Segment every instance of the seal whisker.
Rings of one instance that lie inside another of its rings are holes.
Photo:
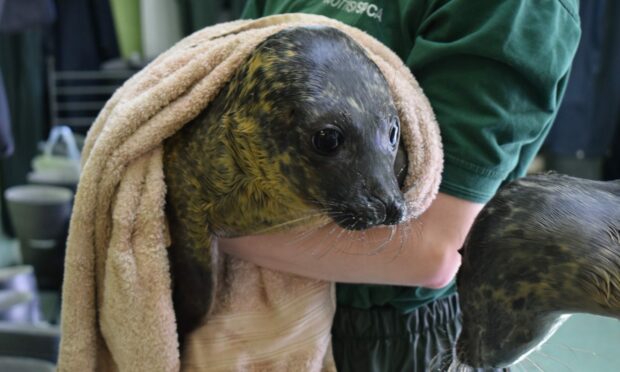
[[[317,217],[324,215],[322,212],[316,212],[314,213],[310,213],[301,217],[281,223],[273,225],[263,229],[256,231],[256,234],[262,234],[274,231],[287,226],[295,224]]]
[[[365,245],[365,243],[369,242],[367,238],[367,234],[366,230],[361,230],[363,231],[358,231],[358,234],[354,235],[352,231],[348,231],[347,234],[347,240],[349,240],[351,245],[354,243],[359,243],[360,247],[361,246]],[[354,249],[355,252],[358,249]],[[344,253],[349,253],[348,251]]]
[[[316,250],[320,249],[323,245],[324,242],[329,238],[333,238],[335,232],[338,228],[338,225],[334,224],[330,231],[326,234],[325,235],[321,241],[317,246],[315,249]],[[332,241],[331,245],[327,246],[326,250],[327,250],[328,253],[333,247],[334,243]],[[318,256],[320,257],[324,256],[326,253],[323,254]]]
[[[349,243],[346,249],[346,251],[352,250],[351,249],[355,242],[359,242],[359,239],[355,237],[352,231],[348,231],[347,233],[348,233],[347,239]],[[363,243],[360,243],[360,245],[363,245]]]
[[[593,357],[597,357],[598,355],[595,351],[591,350],[582,349],[573,347],[567,344],[563,343],[548,342],[546,345],[551,346],[558,346],[563,347],[573,352],[574,353],[578,353],[576,352],[587,354]]]
[[[404,246],[406,239],[407,231],[407,227],[405,226],[400,225],[396,225],[391,228],[391,234],[389,238],[390,243],[394,238],[394,237],[398,235],[399,237],[399,244],[394,256],[393,259],[394,260],[400,255],[404,248]],[[398,234],[399,231],[403,233]]]
[[[308,238],[319,230],[323,227],[330,223],[329,222],[325,222],[312,228],[303,230],[298,232],[296,235],[296,237],[288,242],[289,245],[298,243]]]
[[[413,231],[417,234],[416,238],[421,238],[423,227],[424,229],[424,224],[421,220],[417,219],[416,219],[406,224],[409,230],[407,231]]]
[[[530,357],[528,357],[524,359],[528,362],[538,370],[542,372],[544,372],[544,369],[539,365],[533,361]]]
[[[342,229],[341,230],[333,241],[328,244],[325,249],[322,250],[323,244],[328,238],[333,238],[335,231],[340,227],[335,223],[330,230],[316,246],[315,250],[312,254],[321,258],[328,254],[334,248],[335,243],[346,230]]]
[[[319,259],[324,257],[336,247],[336,242],[338,242],[344,233],[348,232],[349,231],[345,229],[341,229],[341,230],[336,236],[332,243],[326,246],[326,248],[321,252],[318,255]]]
[[[389,244],[393,239],[395,232],[395,227],[393,226],[389,226],[389,230],[390,232],[384,240],[377,246],[371,249],[371,251],[366,253],[366,255],[371,256],[379,254],[387,244]]]
[[[535,354],[540,355],[543,357],[553,361],[565,367],[570,371],[574,371],[569,365],[560,359],[555,356],[549,354],[541,351],[542,350],[537,350]],[[528,359],[532,360],[532,359],[531,355]]]
[[[379,247],[374,247],[369,250],[371,251],[367,253],[366,246],[375,242],[368,239],[366,231],[364,230],[359,237],[351,237],[347,240],[350,240],[350,243],[347,249],[342,250],[342,254],[343,253],[350,255],[365,256],[369,256],[376,255],[380,249],[388,243],[387,239],[384,239]],[[351,247],[354,242],[358,242],[361,247],[360,248],[352,249]],[[353,235],[353,231],[348,231],[349,236]]]
[[[365,250],[362,252],[348,252],[349,254],[358,255],[373,256],[377,255],[384,250],[385,246],[387,246],[394,238],[399,227],[397,224],[393,226],[388,226],[390,233],[386,238],[381,241],[379,245],[372,247],[369,252]],[[399,247],[395,255],[391,260],[392,261],[399,255],[404,243],[404,240],[401,234]],[[371,244],[375,242],[368,240],[366,240],[362,243],[366,243]]]
[[[320,201],[308,199],[302,199],[304,202],[309,204],[316,205],[320,206],[323,210],[333,212],[331,213],[337,212],[339,208],[340,210],[341,209],[345,206],[344,204],[340,202],[330,201],[331,200]],[[338,208],[338,209],[334,210],[325,207],[334,207]]]
[[[289,241],[288,245],[291,245],[299,243],[315,234],[317,232],[322,228],[326,226],[332,222],[328,220],[325,221],[309,229],[301,231],[300,232],[297,236],[297,237],[290,241]]]
[[[396,253],[395,258],[399,256],[405,248],[405,243],[413,236],[412,231],[416,234],[414,235],[415,241],[418,241],[421,237],[423,225],[419,220],[415,220],[410,222],[397,225],[395,226],[403,232],[399,234],[400,238],[400,242],[399,247]]]
[[[399,235],[399,243],[398,248],[395,253],[392,259],[392,261],[393,261],[400,256],[400,255],[403,251],[405,247],[405,242],[407,241],[408,237],[408,233],[410,229],[411,228],[407,225],[396,225],[393,233],[396,234],[399,230],[403,232],[402,233],[397,235]]]
[[[362,243],[366,243],[368,239],[367,238],[367,232],[364,230],[361,235],[361,236],[356,240]]]
[[[527,372],[528,371],[528,367],[526,367],[526,362],[528,366],[532,365],[531,361],[527,358],[526,358],[522,360],[517,364],[513,365],[512,364],[511,368],[519,366],[521,369]]]
[[[334,234],[338,227],[338,225],[334,224],[332,228],[330,230],[317,245],[315,249],[315,253],[316,252],[322,248],[325,241],[329,238],[333,238]],[[333,246],[332,242],[330,246],[329,244],[326,249],[327,251],[331,251],[331,246]],[[321,254],[323,255],[319,255],[320,258],[326,254]]]
[[[523,363],[520,363],[516,364],[510,367],[513,368],[516,370],[527,372],[526,368],[525,367],[524,365],[523,367]]]
[[[346,254],[353,255],[357,255],[360,248],[364,246],[368,242],[367,233],[364,229],[358,235],[360,236],[355,236],[352,231],[347,231],[347,235],[346,239],[350,242],[346,249],[342,249],[341,252]],[[357,243],[354,248],[353,245],[354,243]]]
[[[322,227],[324,227],[324,225],[320,226],[317,226],[314,228],[302,231],[298,233],[296,237],[288,242],[287,245],[291,246],[300,243],[314,235]]]
[[[341,229],[341,230],[336,237],[336,240],[339,240],[345,232],[350,231],[347,229]]]
[[[306,199],[302,199],[304,202],[313,205],[317,205],[324,209],[325,206],[335,206],[339,203],[335,203],[327,200],[322,202],[316,200]]]

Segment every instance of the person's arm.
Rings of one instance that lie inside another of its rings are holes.
[[[386,227],[374,228],[367,231],[346,231],[332,223],[309,234],[305,231],[280,233],[219,240],[219,247],[225,252],[268,268],[313,278],[340,282],[418,286],[437,288],[447,285],[453,278],[460,265],[460,256],[458,252],[482,204],[473,203],[440,193],[430,207],[419,219],[410,221],[393,231]]]

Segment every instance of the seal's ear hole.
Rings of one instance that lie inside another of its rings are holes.
[[[399,120],[397,116],[392,116],[390,120],[389,139],[390,143],[395,150],[399,142],[400,134],[400,125]]]

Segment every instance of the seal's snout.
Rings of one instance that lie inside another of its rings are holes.
[[[406,213],[406,205],[404,196],[398,187],[395,178],[391,179],[386,177],[387,178],[378,178],[383,180],[390,179],[392,182],[382,184],[376,183],[370,187],[369,194],[362,198],[366,202],[360,202],[357,213],[366,224],[367,227],[382,225],[395,225],[402,222]]]
[[[335,220],[341,227],[351,230],[361,230],[380,225],[394,225],[402,222],[405,215],[405,202],[402,195],[389,198],[369,197],[365,203],[359,203],[357,207],[353,207],[344,212],[339,213]]]
[[[369,212],[369,216],[368,220],[371,225],[394,225],[402,222],[405,214],[405,202],[401,195],[395,197],[385,198],[373,197],[368,205]]]
[[[377,219],[373,221],[375,225],[394,225],[402,222],[405,216],[406,208],[405,198],[399,187],[395,177],[386,176],[384,177],[378,177],[374,184],[371,182],[369,202],[369,208],[380,212]]]

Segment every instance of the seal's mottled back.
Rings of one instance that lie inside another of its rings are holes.
[[[463,316],[463,330],[458,341],[457,351],[459,361],[475,367],[505,367],[522,359],[548,338],[569,314],[581,312],[620,318],[620,181],[592,181],[552,173],[528,177],[509,184],[499,191],[479,215],[470,233],[463,251],[463,263],[458,275],[457,282]]]

